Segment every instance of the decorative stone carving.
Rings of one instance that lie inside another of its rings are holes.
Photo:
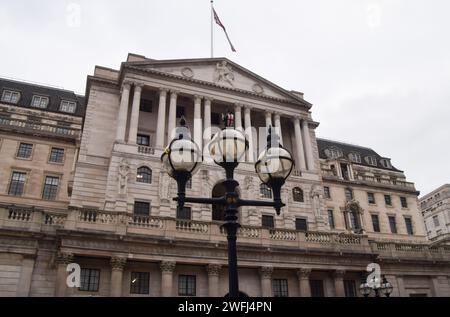
[[[181,72],[182,75],[187,78],[192,78],[194,77],[194,73],[192,69],[188,67],[186,67],[182,69]]]
[[[207,197],[211,194],[209,186],[209,179],[210,179],[208,170],[202,170],[201,173],[201,178],[202,184],[201,189],[201,193],[203,197]]]
[[[235,79],[235,77],[232,68],[228,65],[226,61],[222,61],[222,62],[217,64],[215,73],[214,78],[214,82],[217,84],[223,82],[227,83],[233,87],[234,87],[233,83]]]
[[[58,264],[62,264],[67,265],[73,262],[74,257],[72,253],[62,252],[58,252],[58,253],[56,256],[55,262]]]
[[[338,269],[333,272],[333,274],[334,278],[343,279],[345,275],[346,271],[342,269]]]
[[[118,177],[118,190],[119,194],[127,194],[128,188],[128,181],[130,172],[130,166],[127,160],[123,159],[120,164],[119,166]]]
[[[160,265],[160,268],[163,273],[173,273],[173,270],[174,272],[176,266],[176,262],[170,261],[162,261]]]
[[[313,210],[317,219],[321,219],[322,217],[320,202],[320,198],[323,196],[322,191],[318,186],[314,186],[311,191],[310,195],[312,202]]]
[[[274,270],[273,267],[269,267],[268,266],[264,267],[261,267],[260,269],[260,273],[261,277],[266,279],[270,279],[272,278],[273,270]]]
[[[112,270],[123,270],[126,264],[127,260],[126,258],[116,257],[112,257],[110,261],[111,266]]]
[[[222,268],[222,266],[217,264],[209,264],[207,267],[208,276],[219,276]]]
[[[253,92],[254,92],[258,94],[262,94],[264,93],[264,89],[261,85],[257,84],[255,84],[255,86],[254,84],[252,88]]]
[[[298,270],[297,273],[298,278],[303,279],[309,279],[309,277],[311,273],[312,270],[307,268],[302,268]]]
[[[161,202],[166,203],[170,203],[170,179],[168,175],[164,172],[161,172],[160,175],[160,196]]]

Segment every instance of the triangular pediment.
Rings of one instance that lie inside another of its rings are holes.
[[[141,61],[128,63],[131,66],[145,70],[154,71],[165,74],[191,80],[213,84],[219,87],[244,91],[262,96],[274,98],[300,104],[308,107],[310,104],[302,99],[299,95],[286,90],[244,68],[241,66],[225,58],[215,58],[213,59],[173,60],[158,61],[154,60]]]

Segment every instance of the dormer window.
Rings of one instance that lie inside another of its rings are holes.
[[[389,159],[382,159],[381,158],[380,163],[384,168],[392,168],[392,167],[391,163]]]
[[[369,156],[365,158],[366,163],[372,166],[377,166],[377,160],[376,158],[372,156]]]
[[[49,98],[47,97],[36,95],[34,95],[32,99],[32,101],[31,106],[35,108],[39,108],[43,109],[47,108],[49,102]]]
[[[355,163],[361,163],[361,155],[358,153],[353,152],[349,154],[349,157],[350,161],[354,162]]]
[[[68,113],[72,113],[72,114],[76,112],[76,103],[72,101],[70,101],[62,100],[60,105],[60,109],[58,109],[62,112]]]
[[[329,159],[337,159],[343,156],[343,153],[341,149],[334,147],[333,147],[325,150],[325,153]]]
[[[20,99],[20,93],[16,91],[6,90],[4,90],[2,95],[2,99],[1,99],[3,102],[17,104]]]

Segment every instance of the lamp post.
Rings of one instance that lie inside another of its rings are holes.
[[[227,231],[228,251],[229,297],[235,298],[239,297],[239,287],[237,263],[237,252],[236,248],[237,232],[240,226],[238,222],[238,208],[244,206],[267,207],[273,207],[279,215],[284,204],[281,199],[281,188],[291,173],[294,167],[294,162],[290,153],[282,147],[276,134],[272,134],[272,127],[269,128],[267,147],[255,165],[255,170],[262,182],[266,184],[272,189],[274,197],[273,202],[240,199],[236,189],[240,185],[234,178],[234,172],[240,162],[244,161],[246,152],[248,148],[248,143],[243,132],[232,128],[233,120],[225,120],[227,127],[215,135],[208,146],[211,156],[216,164],[220,166],[225,170],[226,178],[224,184],[226,191],[224,197],[214,198],[198,198],[186,197],[185,192],[186,183],[198,169],[203,154],[195,143],[186,133],[181,133],[166,149],[161,158],[164,167],[168,174],[177,181],[178,189],[178,197],[173,199],[178,202],[178,210],[183,209],[185,203],[193,203],[213,205],[221,205],[225,207],[225,222],[223,226]],[[185,119],[180,122],[181,128],[185,128]]]
[[[390,296],[393,290],[393,287],[391,283],[387,281],[386,277],[384,275],[383,278],[382,283],[377,285],[376,281],[369,283],[367,281],[363,281],[360,286],[360,290],[361,294],[365,297],[369,297],[372,292],[373,290],[375,294],[375,297],[381,297],[380,294],[382,294],[387,297],[391,297]]]

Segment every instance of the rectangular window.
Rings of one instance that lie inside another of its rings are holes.
[[[356,284],[354,280],[344,280],[344,284],[345,294],[346,297],[357,297],[356,286]]]
[[[385,198],[385,202],[386,206],[392,206],[392,200],[390,195],[385,195],[384,198]]]
[[[80,291],[93,292],[98,292],[99,288],[100,270],[96,269],[81,269]]]
[[[331,199],[331,195],[330,188],[328,187],[324,187],[324,195],[326,199]]]
[[[439,218],[438,216],[434,216],[433,218],[434,226],[436,227],[440,227],[440,223]]]
[[[325,297],[324,290],[324,285],[323,280],[310,280],[311,297]]]
[[[49,98],[47,97],[40,96],[36,95],[34,95],[32,99],[32,101],[31,106],[35,108],[40,108],[44,109],[47,108],[49,102]]]
[[[15,91],[5,90],[4,89],[2,96],[2,101],[5,102],[10,103],[17,104],[20,98],[20,93]]]
[[[141,99],[140,104],[140,111],[150,113],[152,113],[153,109],[153,100]]]
[[[335,229],[335,225],[334,212],[333,210],[328,210],[328,222],[331,229]]]
[[[264,198],[268,199],[272,199],[272,192],[271,188],[267,185],[265,184],[261,184],[260,187],[260,195]]]
[[[17,158],[26,159],[27,159],[31,158],[33,149],[33,145],[31,144],[21,143],[19,146],[19,148],[17,154]]]
[[[377,233],[381,232],[380,227],[379,216],[377,215],[371,215],[373,227],[374,232],[378,232]]]
[[[274,229],[275,227],[274,221],[274,217],[272,216],[267,215],[263,215],[262,218],[262,227],[268,229]]]
[[[396,234],[397,234],[397,230],[396,217],[392,216],[389,216],[389,223],[390,225],[391,233]]]
[[[299,231],[307,232],[308,230],[308,223],[306,218],[296,218],[296,230]]]
[[[43,199],[46,200],[56,200],[57,194],[58,193],[59,179],[58,177],[47,176],[45,180],[44,188],[43,193]]]
[[[63,163],[64,159],[64,149],[56,148],[52,148],[50,155],[50,162],[55,163]]]
[[[349,188],[348,188],[344,190],[346,191],[345,192],[346,200],[348,201],[352,201],[354,196],[353,195],[353,190]]]
[[[138,134],[137,139],[137,144],[141,146],[145,146],[149,147],[150,145],[150,137],[151,136],[147,135]]]
[[[134,214],[140,216],[150,216],[150,210],[151,206],[150,203],[146,202],[142,202],[136,201],[134,205]]]
[[[22,196],[24,191],[24,187],[26,179],[26,173],[18,172],[13,172],[10,183],[9,191],[9,195],[14,196]]]
[[[187,296],[191,297],[196,296],[196,276],[180,275],[178,281],[178,289],[179,287],[178,295],[181,296]]]
[[[274,279],[273,282],[273,293],[274,297],[287,297],[289,296],[288,291],[288,280],[284,279]]]
[[[405,217],[405,223],[407,231],[407,234],[410,235],[414,235],[414,233],[412,219],[408,217]]]
[[[368,193],[368,203],[371,204],[376,204],[375,196],[374,193]]]
[[[72,114],[76,112],[76,102],[70,101],[62,100],[60,105],[60,109],[58,109],[62,112],[68,113],[72,113]]]
[[[181,211],[180,209],[179,211],[177,207],[177,218],[179,220],[191,220],[192,218],[192,211],[190,207],[184,207]]]
[[[405,197],[400,197],[401,203],[402,208],[408,208],[407,198]]]
[[[132,272],[131,275],[130,294],[149,294],[149,284],[150,274],[147,272]]]

